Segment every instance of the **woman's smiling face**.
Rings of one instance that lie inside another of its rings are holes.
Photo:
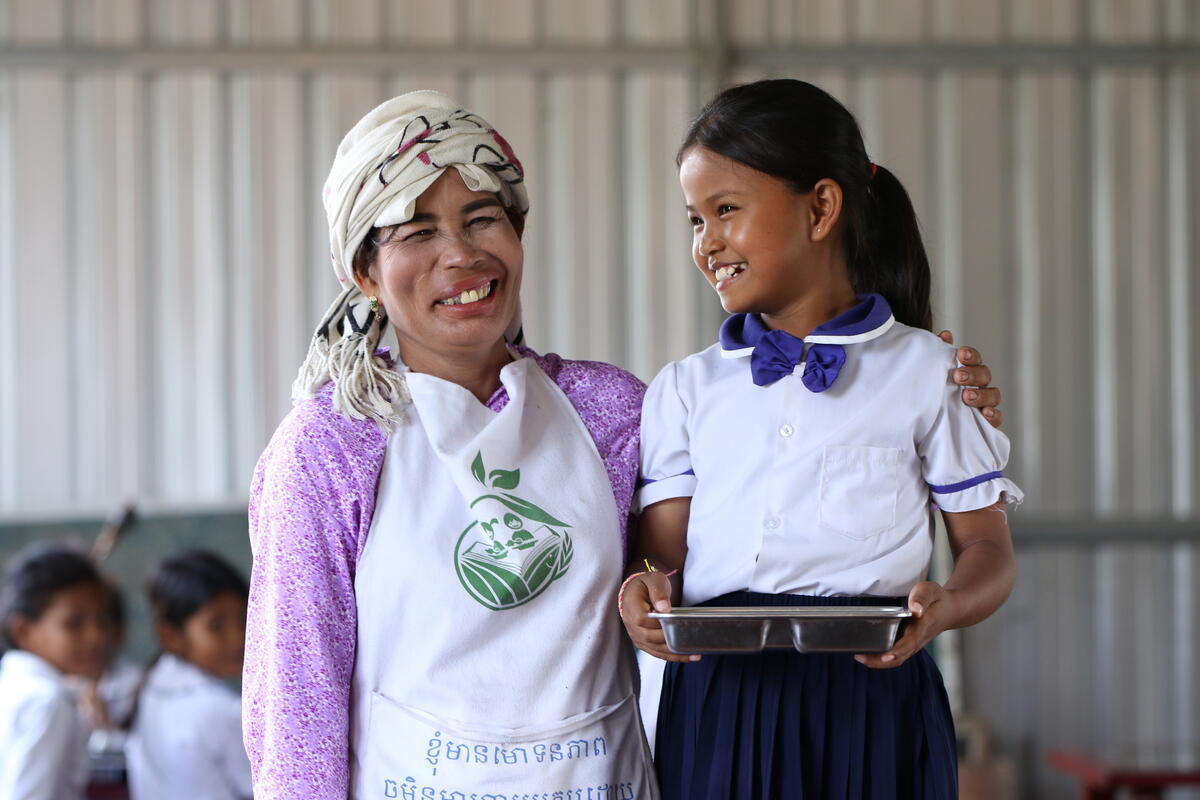
[[[469,190],[456,168],[447,170],[417,199],[412,220],[379,232],[381,243],[367,276],[358,276],[361,291],[380,300],[396,332],[402,360],[418,372],[431,359],[444,359],[483,352],[500,342],[517,309],[522,274],[523,252],[519,235],[495,193]]]

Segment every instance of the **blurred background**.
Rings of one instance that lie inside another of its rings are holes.
[[[1011,517],[1021,573],[1013,598],[988,622],[937,643],[964,739],[964,797],[1075,797],[1077,784],[1045,759],[1056,748],[1150,769],[1200,769],[1200,332],[1192,310],[1200,299],[1200,3],[1190,0],[80,0],[0,0],[0,558],[34,539],[93,538],[108,510],[134,499],[141,513],[108,563],[128,592],[131,654],[150,655],[141,585],[162,555],[201,544],[249,566],[244,505],[255,460],[289,405],[289,387],[319,316],[336,292],[319,192],[340,135],[377,102],[412,88],[440,88],[484,115],[507,135],[526,167],[533,206],[526,235],[525,330],[535,349],[618,363],[648,381],[663,364],[712,343],[723,313],[689,262],[690,235],[675,176],[674,152],[688,118],[721,86],[768,76],[803,77],[829,90],[859,116],[872,158],[895,172],[914,197],[934,269],[935,323],[982,351],[999,385],[1014,456],[1009,471],[1028,495]]]

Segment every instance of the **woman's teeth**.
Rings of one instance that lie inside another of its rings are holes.
[[[745,269],[745,264],[735,264],[721,267],[715,270],[715,277],[717,281],[728,279],[739,273]]]
[[[483,299],[489,296],[492,290],[492,283],[490,282],[478,289],[466,290],[457,296],[438,301],[438,304],[452,305],[473,303]]]

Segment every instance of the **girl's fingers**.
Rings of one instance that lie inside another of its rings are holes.
[[[697,655],[686,655],[674,653],[666,649],[655,651],[647,650],[645,651],[661,660],[682,663],[687,663],[700,660],[701,657]]]
[[[668,578],[663,573],[651,573],[641,577],[641,582],[647,587],[649,604],[657,612],[663,613],[671,611],[671,585]]]
[[[627,603],[625,607],[625,619],[628,625],[632,626],[645,630],[661,630],[661,623],[656,619],[649,617],[650,607],[643,603],[636,606],[632,607]]]
[[[882,668],[892,668],[900,665],[915,651],[913,638],[906,634],[906,635],[896,642],[891,649],[886,652],[881,654],[877,654],[878,662]]]
[[[925,616],[925,612],[934,604],[940,601],[943,590],[941,585],[934,582],[927,581],[916,584],[912,589],[908,598],[909,609],[918,619]],[[909,625],[909,632],[913,629],[916,625]],[[905,639],[908,632],[906,630]]]
[[[665,635],[661,629],[645,628],[641,628],[636,631],[636,637],[633,637],[636,643],[640,643],[644,642],[659,647],[665,646]]]
[[[927,643],[925,632],[927,624],[923,616],[913,618],[905,627],[903,633],[887,652],[876,654],[861,654],[854,656],[855,660],[871,668],[880,669],[889,669],[899,666],[904,663]],[[921,585],[913,589],[914,594]]]
[[[657,641],[653,641],[650,637],[640,638],[634,638],[634,644],[641,650],[660,659],[668,661],[685,662],[699,660],[699,656],[672,653],[666,645],[665,640],[660,634]]]
[[[621,591],[622,618],[632,624],[642,627],[661,627],[659,622],[648,616],[651,611],[669,611],[671,607],[670,601],[671,587],[668,577],[660,573],[647,573],[631,578]]]
[[[667,646],[665,634],[661,627],[637,627],[627,625],[627,630],[635,646],[641,650],[661,660],[679,662],[687,662],[700,660],[700,656],[673,653]],[[648,622],[658,622],[652,619]]]
[[[906,662],[913,652],[910,648],[897,646],[882,654],[861,654],[854,656],[855,660],[867,667],[875,669],[891,669],[899,666]]]

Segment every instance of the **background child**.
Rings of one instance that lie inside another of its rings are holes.
[[[127,635],[125,605],[120,586],[110,579],[106,584],[110,618],[111,622],[106,666],[101,677],[88,691],[94,692],[104,716],[93,719],[93,727],[119,731],[127,729],[131,723],[137,695],[143,681],[143,671],[139,665],[121,655]]]
[[[95,680],[102,670],[106,659],[108,622],[105,588],[92,562],[85,555],[61,546],[38,546],[17,556],[8,566],[0,596],[0,643],[7,651],[0,660],[0,800],[61,800],[82,797],[87,772],[86,729],[64,677],[68,675]]]
[[[890,171],[870,163],[853,115],[825,92],[799,80],[770,80],[731,89],[716,97],[692,124],[679,153],[680,179],[694,231],[693,259],[732,316],[722,325],[719,344],[665,368],[647,391],[643,414],[640,553],[664,571],[631,576],[623,592],[623,619],[637,646],[670,662],[664,677],[656,754],[664,798],[957,798],[955,738],[947,698],[936,666],[922,648],[941,631],[984,620],[1006,599],[1014,580],[1014,559],[1006,521],[996,502],[1022,496],[1003,475],[1008,441],[962,402],[945,377],[956,367],[954,349],[930,334],[929,267],[908,195]],[[676,656],[667,651],[659,624],[646,615],[682,601],[685,605],[907,605],[915,616],[891,651],[877,655]],[[942,508],[956,564],[945,587],[925,580],[933,543],[932,502]]]
[[[151,668],[138,701],[132,733],[126,748],[131,794],[134,800],[153,800],[170,797],[188,797],[197,800],[232,800],[251,797],[250,765],[242,743],[240,695],[223,682],[240,677],[244,653],[247,583],[228,563],[212,553],[191,551],[164,561],[150,583],[148,592],[163,652]]]
[[[98,679],[71,678],[67,683],[76,694],[85,725],[89,728],[88,748],[89,754],[89,785],[100,786],[126,783],[124,748],[138,693],[143,683],[143,669],[121,655],[126,636],[126,618],[124,601],[119,584],[107,578],[105,584],[108,612],[107,640],[103,671]]]

